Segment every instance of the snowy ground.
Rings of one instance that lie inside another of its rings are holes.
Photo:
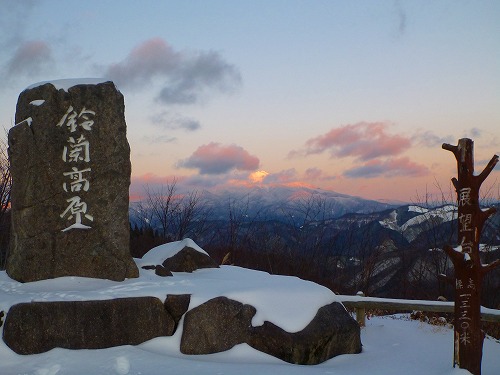
[[[167,338],[157,338],[136,347],[127,346],[98,350],[75,351],[60,349],[56,349],[44,354],[28,356],[20,356],[15,354],[4,345],[0,345],[0,375],[21,374],[49,375],[60,374],[154,374],[191,375],[195,374],[256,375],[316,375],[323,374],[348,375],[375,375],[447,374],[454,375],[467,374],[469,372],[452,367],[452,333],[450,329],[432,326],[422,323],[397,319],[376,317],[367,322],[367,327],[362,329],[363,353],[356,355],[341,355],[317,366],[301,366],[291,365],[256,351],[245,344],[236,347],[225,353],[192,357],[183,355],[172,345],[174,340]],[[486,338],[484,345],[482,375],[495,375],[499,373],[500,365],[500,343]]]
[[[185,356],[178,351],[182,329],[173,336],[157,338],[137,346],[126,346],[97,350],[77,350],[55,349],[43,354],[24,356],[15,354],[0,340],[0,375],[23,374],[48,375],[62,374],[166,374],[172,375],[213,374],[271,374],[275,375],[342,374],[399,374],[449,374],[456,375],[469,373],[452,366],[453,339],[451,329],[398,318],[380,317],[372,318],[362,330],[363,352],[356,355],[341,355],[317,366],[299,366],[289,364],[255,350],[244,343],[227,352],[200,356]],[[0,272],[0,310],[7,311],[12,305],[20,302],[37,301],[104,299],[131,296],[151,295],[164,300],[167,294],[192,293],[190,309],[216,296],[225,296],[255,306],[258,312],[251,323],[258,326],[266,319],[291,332],[300,331],[313,318],[318,308],[336,300],[336,296],[324,287],[292,277],[273,276],[266,273],[227,266],[217,269],[200,270],[191,274],[177,273],[172,277],[160,278],[151,271],[142,270],[139,278],[119,282],[71,277],[22,284],[10,279],[5,272]],[[486,338],[484,345],[482,375],[496,375],[500,373],[500,342]],[[149,261],[157,261],[177,251],[176,245],[169,244],[142,260],[137,260],[139,265]]]

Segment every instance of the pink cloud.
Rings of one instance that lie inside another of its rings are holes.
[[[46,42],[38,40],[24,42],[18,47],[14,55],[9,61],[7,66],[9,74],[24,74],[28,76],[33,76],[43,72],[53,64],[52,51],[50,47]]]
[[[208,144],[201,146],[188,158],[179,162],[178,167],[198,169],[201,174],[215,175],[226,173],[234,169],[241,171],[252,171],[258,169],[260,162],[256,156],[251,155],[244,149],[240,146],[234,145],[222,145],[218,143],[212,142]]]
[[[314,168],[308,168],[305,172],[305,179],[308,180],[317,180],[321,178],[323,173],[324,172],[320,169],[316,168],[312,167]]]
[[[154,38],[144,42],[133,49],[129,54],[125,60],[119,63],[113,64],[107,69],[107,75],[123,85],[136,85],[145,84],[149,82],[153,76],[161,74],[169,74],[176,66],[180,58],[170,45],[160,38]]]
[[[318,154],[328,150],[336,157],[355,157],[359,160],[364,161],[383,156],[394,156],[400,154],[411,145],[410,139],[400,135],[391,135],[386,132],[389,124],[381,122],[372,123],[360,122],[360,123],[348,125],[333,129],[326,133],[317,137],[310,139],[306,142],[306,155],[313,154]],[[291,156],[296,153],[292,151]]]
[[[323,182],[335,180],[338,176],[325,174],[326,173],[322,170],[318,168],[314,167],[306,169],[306,170],[303,175],[303,179],[310,182],[312,181],[319,182]]]
[[[371,160],[360,166],[352,168],[344,172],[343,176],[350,178],[365,178],[388,177],[400,177],[404,176],[409,177],[415,177],[424,176],[429,174],[429,170],[426,166],[412,162],[408,157],[402,157],[404,158],[390,159],[384,161],[377,159]]]
[[[271,173],[264,177],[263,182],[266,184],[283,184],[293,182],[297,180],[297,173],[295,169],[294,168],[290,168],[290,169],[280,171],[280,172],[275,173]]]
[[[154,38],[145,41],[133,49],[123,61],[110,65],[106,70],[106,75],[123,87],[128,86],[136,88],[147,87],[153,80],[160,83],[159,93],[155,99],[164,104],[192,104],[197,102],[208,92],[216,91],[225,93],[231,92],[241,84],[241,76],[236,67],[226,62],[219,53],[212,51],[198,51],[190,53],[176,51],[167,42],[160,38]]]

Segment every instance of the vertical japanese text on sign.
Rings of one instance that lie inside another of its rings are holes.
[[[86,225],[81,221],[84,219],[93,223],[94,218],[88,211],[88,206],[79,195],[74,195],[65,200],[69,203],[66,208],[59,216],[73,223],[61,231],[65,232],[72,229],[90,229],[90,225]],[[81,162],[90,163],[90,144],[84,135],[76,133],[69,137],[62,153],[62,160],[68,164]],[[91,116],[95,116],[95,112],[84,107],[79,113],[70,106],[56,126],[61,127],[66,127],[70,133],[87,131],[91,131],[94,122]],[[91,171],[91,167],[80,169],[76,166],[72,166],[70,171],[63,172],[63,176],[69,179],[69,183],[64,181],[63,186],[63,190],[68,193],[83,192],[87,192],[90,188],[90,182],[88,178]]]

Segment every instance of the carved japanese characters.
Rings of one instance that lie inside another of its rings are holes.
[[[62,156],[63,161],[72,169],[62,173],[69,181],[63,182],[63,188],[65,192],[69,193],[68,205],[60,217],[75,221],[62,231],[73,229],[90,229],[91,227],[82,223],[82,219],[92,222],[93,218],[88,211],[88,206],[80,195],[89,191],[90,185],[89,176],[92,169],[89,167],[81,169],[71,165],[85,163],[90,165],[90,144],[85,136],[84,131],[91,132],[94,121],[88,118],[95,116],[95,112],[84,107],[79,114],[71,105],[56,126],[66,128],[70,135],[63,149]]]
[[[479,175],[474,175],[473,146],[473,140],[466,138],[458,140],[458,145],[442,144],[443,149],[451,151],[457,160],[458,179],[453,177],[452,181],[457,193],[458,213],[458,239],[459,243],[458,247],[444,246],[445,251],[453,263],[455,276],[455,297],[454,352],[454,365],[458,364],[460,368],[466,369],[475,375],[481,375],[481,364],[484,335],[481,329],[480,310],[481,286],[485,274],[500,264],[498,261],[487,265],[482,265],[479,253],[480,238],[483,226],[488,217],[495,212],[495,208],[481,209],[479,202],[479,191],[482,184],[498,162],[498,156],[494,155],[488,164]]]
[[[9,133],[9,154],[13,179],[12,194],[12,228],[11,243],[6,270],[12,278],[25,282],[64,276],[80,276],[120,280],[138,276],[138,271],[129,253],[128,191],[130,183],[130,151],[126,136],[123,97],[112,82],[93,84],[76,84],[66,89],[55,89],[62,83],[56,81],[25,90],[19,97],[16,114],[16,124]]]

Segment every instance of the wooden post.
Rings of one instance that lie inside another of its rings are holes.
[[[356,309],[356,319],[361,328],[366,326],[366,311],[364,306],[357,306]],[[357,296],[364,297],[365,295],[362,291],[358,291],[356,294]]]
[[[480,308],[481,285],[485,274],[500,264],[499,260],[486,266],[481,264],[479,253],[480,236],[485,222],[496,210],[492,208],[482,211],[479,205],[479,191],[481,185],[494,168],[498,161],[498,156],[494,155],[480,175],[474,176],[473,143],[471,139],[464,138],[459,140],[457,146],[443,144],[441,148],[453,152],[457,161],[458,179],[453,177],[452,181],[457,193],[458,215],[458,246],[454,248],[448,245],[443,248],[454,265],[455,277],[454,339],[454,366],[458,364],[460,368],[466,369],[475,375],[480,375],[484,334],[481,329]]]

